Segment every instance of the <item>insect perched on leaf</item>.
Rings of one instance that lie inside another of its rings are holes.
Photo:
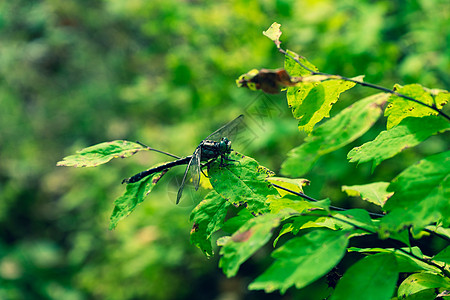
[[[222,164],[226,161],[232,161],[227,157],[231,151],[231,141],[229,141],[227,137],[235,134],[238,126],[243,122],[244,115],[240,115],[235,119],[220,128],[202,140],[195,150],[192,155],[182,158],[157,150],[160,152],[178,158],[177,160],[167,163],[163,165],[146,170],[122,181],[122,183],[135,183],[155,173],[170,169],[175,166],[187,164],[187,166],[180,187],[178,191],[176,203],[178,204],[181,198],[183,190],[189,170],[191,170],[193,180],[193,184],[196,190],[199,188],[201,168],[207,165],[218,158],[220,158]],[[200,164],[205,161],[205,164]]]

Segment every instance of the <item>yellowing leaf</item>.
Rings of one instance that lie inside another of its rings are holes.
[[[385,116],[387,116],[387,129],[391,129],[400,123],[404,118],[411,117],[420,117],[439,114],[436,111],[420,104],[392,94],[389,99],[390,104],[387,107],[385,111]],[[428,105],[432,106],[435,105],[435,99],[431,96],[433,96],[437,99],[436,105],[439,109],[448,102],[450,95],[447,91],[439,90],[429,90],[418,84],[411,84],[405,86],[395,85],[394,89],[399,93],[408,96]]]
[[[390,183],[388,182],[374,182],[376,183],[365,184],[367,185],[342,186],[342,191],[346,192],[350,196],[361,196],[362,199],[382,207],[387,200],[394,192],[387,192],[387,188]]]
[[[282,33],[280,29],[281,25],[275,22],[269,27],[269,29],[265,31],[263,31],[263,34],[273,41],[277,47],[278,48],[279,48],[281,43],[279,39]]]

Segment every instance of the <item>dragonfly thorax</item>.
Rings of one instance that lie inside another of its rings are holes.
[[[201,150],[201,161],[205,161],[216,158],[222,155],[226,155],[230,153],[231,151],[231,142],[226,138],[222,138],[220,142],[218,142],[210,140],[205,140],[200,144]]]

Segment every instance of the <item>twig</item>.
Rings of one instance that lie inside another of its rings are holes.
[[[318,200],[306,195],[306,194],[298,192],[296,192],[287,188],[280,186],[276,184],[272,183],[273,186],[277,188],[281,189],[293,194],[301,197],[310,201],[317,202],[318,202]],[[331,209],[338,211],[346,211],[347,209],[339,207],[334,206],[330,206]],[[376,213],[368,212],[369,214],[375,217],[382,217],[385,215]]]
[[[419,104],[435,111],[440,115],[450,121],[450,116],[444,113],[444,112],[437,108],[435,104],[429,105],[418,100],[390,89],[380,86],[373,84],[360,81],[350,78],[345,77],[340,75],[333,75],[321,72],[317,72],[309,68],[299,61],[298,58],[293,56],[286,51],[280,47],[278,47],[279,51],[280,52],[294,60],[297,63],[303,68],[310,72],[313,75],[320,75],[337,78],[343,80],[348,81],[364,86],[380,90],[397,96],[405,99]]]

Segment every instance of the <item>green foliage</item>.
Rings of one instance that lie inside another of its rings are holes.
[[[0,12],[0,128],[1,153],[0,170],[0,299],[211,299],[229,297],[251,299],[278,298],[258,291],[243,291],[241,287],[264,272],[274,259],[269,253],[314,230],[350,231],[350,243],[361,247],[378,246],[345,254],[337,268],[301,289],[289,288],[285,297],[295,299],[324,299],[333,293],[334,282],[364,255],[394,254],[402,279],[417,273],[425,289],[411,288],[410,299],[434,299],[445,287],[427,288],[440,277],[446,277],[449,230],[426,214],[436,212],[428,207],[416,216],[400,220],[415,227],[389,231],[389,241],[381,222],[395,210],[390,208],[385,218],[363,211],[373,209],[382,214],[387,210],[341,193],[341,186],[362,186],[375,182],[389,182],[414,163],[448,150],[448,133],[439,132],[385,161],[370,173],[370,163],[349,164],[345,158],[350,149],[374,140],[392,119],[400,123],[388,129],[393,130],[406,119],[416,118],[403,109],[423,110],[425,119],[431,110],[392,96],[395,113],[374,123],[365,133],[348,144],[318,157],[302,180],[253,174],[247,180],[275,183],[277,193],[253,183],[247,187],[269,194],[264,203],[261,196],[255,208],[267,211],[261,216],[252,215],[245,207],[247,199],[236,207],[215,192],[184,193],[185,197],[178,207],[173,204],[181,167],[167,174],[155,185],[141,186],[142,195],[151,187],[151,192],[114,231],[106,231],[114,200],[126,192],[121,179],[165,160],[144,150],[127,160],[114,160],[100,168],[71,169],[54,167],[57,160],[78,150],[103,141],[138,140],[183,156],[191,154],[196,145],[219,124],[241,113],[249,115],[246,148],[233,141],[234,148],[278,173],[290,150],[301,146],[304,133],[298,133],[296,123],[311,118],[311,137],[319,127],[333,120],[344,109],[374,92],[361,86],[341,94],[326,118],[315,125],[314,111],[303,100],[302,107],[309,110],[307,118],[295,120],[283,100],[284,94],[260,97],[250,91],[236,88],[233,79],[253,68],[280,69],[281,45],[289,45],[310,60],[288,52],[312,70],[350,75],[366,74],[365,80],[390,87],[395,83],[421,83],[418,93],[430,94],[437,108],[448,115],[447,92],[421,86],[448,88],[450,63],[446,39],[448,28],[448,1],[353,1],[181,1],[35,1],[2,1]],[[251,219],[282,214],[279,224],[268,234],[271,238],[241,265],[236,277],[227,279],[215,265],[216,259],[205,260],[203,253],[188,243],[189,213],[195,210],[190,241],[210,255],[227,240]],[[286,69],[299,68],[305,86],[343,80],[335,75],[312,75],[295,61],[286,59]],[[445,178],[426,197],[435,199],[439,208],[447,196],[448,182]],[[274,42],[284,40],[274,46],[261,33],[274,19],[283,25],[284,31],[265,31]],[[126,216],[142,198],[130,199],[121,212]],[[189,195],[196,204],[203,198],[208,200],[207,208],[189,208]],[[325,200],[314,202],[301,198],[301,192]],[[410,97],[430,100],[428,95],[415,94],[415,87]],[[353,208],[336,214],[332,207]],[[373,195],[355,187],[369,200]],[[202,186],[207,188],[208,180],[202,178]],[[419,223],[431,224],[420,230]],[[408,203],[410,209],[423,208]],[[393,248],[403,242],[406,248]]]
[[[362,200],[367,201],[382,207],[390,196],[392,196],[393,192],[387,192],[387,189],[390,183],[388,182],[374,182],[376,183],[371,183],[363,185],[346,186],[342,186],[342,190],[346,192],[350,196],[360,196]]]
[[[394,291],[399,274],[396,261],[394,255],[390,254],[381,253],[374,255],[368,256],[362,259],[350,267],[337,285],[336,290],[331,299],[347,299],[345,300],[360,299],[363,294],[365,299],[372,300],[385,299],[390,299]]]
[[[298,288],[304,287],[324,275],[329,271],[341,260],[344,255],[348,240],[348,232],[343,231],[321,230],[315,230],[301,237],[293,238],[272,253],[275,262],[261,275],[252,282],[249,286],[250,289],[264,289],[267,293],[278,289],[282,294],[290,287],[294,285]]]
[[[416,236],[432,232],[427,226],[435,224],[443,227],[444,233],[438,236],[445,238],[450,221],[450,151],[431,155],[408,167],[390,182],[381,182],[341,187],[350,196],[358,196],[382,209],[383,215],[359,208],[347,209],[332,206],[329,199],[318,201],[304,194],[303,187],[310,182],[306,179],[296,179],[273,177],[274,173],[261,165],[254,159],[235,151],[207,163],[209,181],[213,189],[191,212],[191,242],[209,256],[213,255],[212,234],[222,235],[217,241],[221,256],[219,265],[227,277],[235,276],[242,265],[273,238],[272,264],[248,286],[249,290],[264,290],[267,294],[278,290],[282,295],[291,287],[304,288],[326,275],[344,259],[347,251],[363,253],[367,255],[348,268],[334,290],[326,290],[332,299],[359,299],[364,292],[367,299],[391,299],[396,289],[398,298],[420,297],[437,289],[449,288],[448,247],[433,259],[423,255],[420,248],[411,247],[409,232]],[[449,129],[450,117],[442,111],[444,104],[448,102],[447,91],[426,90],[418,85],[410,85],[393,91],[352,78],[322,73],[304,58],[280,47],[280,24],[275,23],[265,33],[286,57],[286,70],[297,79],[288,78],[287,99],[295,118],[300,120],[299,129],[310,134],[302,145],[291,150],[282,166],[282,173],[291,176],[301,176],[309,171],[319,158],[344,147],[355,141],[373,128],[383,111],[387,116],[387,130],[380,133],[373,140],[352,149],[348,154],[349,163],[373,161],[373,169],[385,160],[408,148],[419,145],[432,135],[441,134]],[[123,142],[93,146],[65,159],[60,165],[94,165],[108,161],[117,156],[125,157],[145,148],[133,148],[133,143]],[[127,186],[125,194],[116,200],[110,228],[114,228],[118,221],[130,213],[149,194],[165,172],[149,176]],[[341,94],[357,84],[372,87],[386,92],[367,97],[354,103],[314,129],[315,124],[327,116]],[[380,241],[389,237],[410,247],[393,249],[385,247],[361,248],[347,247],[351,238],[377,235]],[[396,288],[399,273],[413,273]],[[239,82],[237,86],[256,89]],[[434,97],[440,101],[439,105],[431,101]],[[278,234],[273,231],[280,227]]]
[[[381,114],[381,105],[387,100],[387,95],[383,94],[376,94],[360,101],[345,109],[332,119],[316,128],[311,135],[306,138],[304,143],[300,146],[291,150],[288,154],[288,159],[285,160],[282,166],[282,172],[287,175],[292,176],[300,176],[308,172],[317,160],[321,156],[336,150],[350,143],[365,133],[374,124]]]
[[[429,117],[415,118],[405,118],[395,127],[389,130],[381,132],[374,140],[353,149],[347,154],[351,162],[367,162],[373,160],[373,169],[382,161],[392,157],[402,151],[415,146],[436,133],[446,131],[450,129],[450,125],[448,121],[436,116],[427,116]]]
[[[72,155],[64,158],[64,160],[57,163],[57,166],[91,167],[94,167],[108,162],[114,158],[125,158],[131,156],[135,154],[139,151],[145,150],[146,149],[139,144],[127,141],[113,141],[99,144],[77,151],[77,155]]]

